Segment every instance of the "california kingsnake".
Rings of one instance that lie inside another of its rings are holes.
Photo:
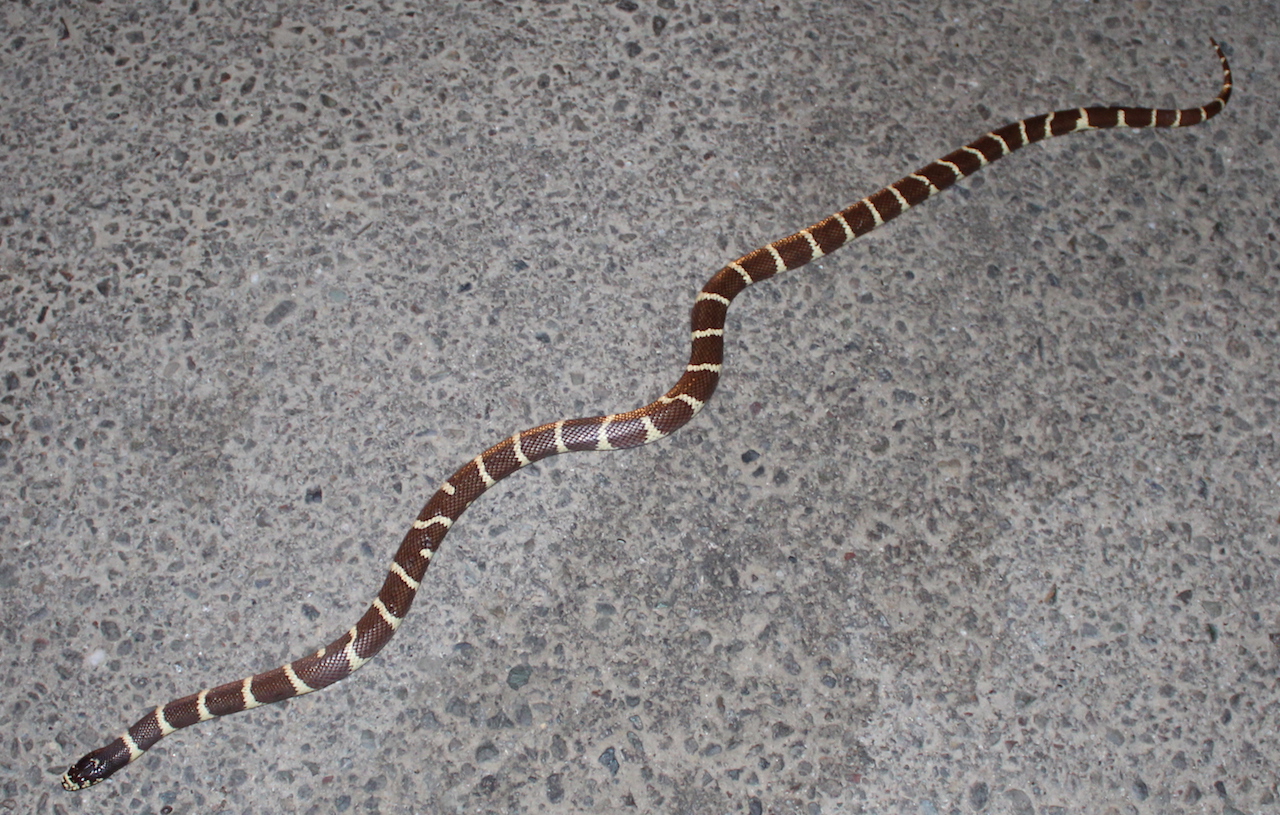
[[[545,458],[570,451],[601,451],[634,447],[663,439],[690,421],[709,401],[718,383],[722,365],[726,312],[734,297],[751,284],[800,267],[845,245],[995,160],[1033,142],[1078,131],[1109,128],[1183,127],[1198,124],[1221,112],[1232,90],[1232,75],[1222,49],[1214,43],[1224,74],[1218,97],[1202,107],[1180,110],[1121,107],[1089,107],[1044,114],[1003,126],[819,222],[740,257],[717,272],[697,295],[692,311],[691,356],[682,377],[667,394],[641,408],[624,413],[557,421],[515,434],[493,446],[455,472],[425,505],[395,554],[386,579],[372,605],[350,630],[317,652],[270,671],[201,691],[155,708],[109,744],[84,756],[61,777],[66,790],[83,789],[109,777],[170,733],[195,723],[313,692],[345,678],[374,657],[388,643],[407,614],[434,553],[467,507],[489,488],[518,469]]]

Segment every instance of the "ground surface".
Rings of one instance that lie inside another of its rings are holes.
[[[306,5],[289,11],[194,2],[3,5],[0,61],[0,811],[28,813],[1274,813],[1280,762],[1280,243],[1280,42],[1272,3],[954,2],[877,13],[870,4],[502,3]],[[1082,103],[1199,105],[1218,87],[1210,35],[1227,43],[1238,91],[1223,117],[1189,131],[1084,134],[1029,148],[822,263],[746,292],[730,314],[727,374],[713,405],[675,438],[641,451],[553,458],[493,489],[454,527],[404,628],[376,662],[327,692],[180,732],[106,784],[75,795],[60,790],[59,773],[157,703],[306,654],[347,628],[373,595],[399,537],[430,491],[457,466],[514,430],[557,418],[634,408],[668,389],[683,364],[691,295],[724,261],[818,219],[1009,119]]]

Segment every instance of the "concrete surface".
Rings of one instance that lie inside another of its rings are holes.
[[[1280,42],[1273,3],[951,2],[877,12],[870,4],[500,3],[223,6],[196,2],[3,5],[0,85],[0,417],[0,813],[1265,813],[1280,809],[1280,489],[1278,329]],[[371,599],[403,530],[439,481],[495,440],[546,420],[637,407],[670,387],[686,357],[686,318],[694,291],[723,261],[820,218],[995,126],[1024,115],[1088,103],[1201,104],[1218,88],[1210,35],[1228,44],[1238,91],[1224,117],[1191,131],[1084,134],[1027,149],[823,263],[749,291],[731,311],[727,376],[714,404],[677,438],[641,451],[554,458],[492,490],[453,530],[404,629],[377,661],[329,691],[180,732],[104,785],[75,795],[60,790],[59,773],[157,703],[306,654],[347,628]]]

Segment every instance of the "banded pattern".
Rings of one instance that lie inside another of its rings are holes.
[[[1215,41],[1224,79],[1218,97],[1201,107],[1177,110],[1124,107],[1092,107],[1058,111],[1005,125],[813,225],[742,256],[718,271],[697,295],[692,309],[691,354],[683,374],[668,393],[648,405],[625,413],[561,420],[517,433],[489,448],[450,476],[420,512],[397,551],[377,598],[352,628],[321,650],[278,668],[172,701],[151,711],[111,743],[84,756],[62,776],[62,785],[71,791],[98,783],[141,755],[164,736],[195,723],[320,690],[346,677],[373,658],[389,641],[406,616],[430,562],[448,532],[469,505],[500,480],[533,462],[571,451],[601,451],[635,447],[662,439],[689,422],[707,403],[719,382],[727,308],[747,286],[802,266],[836,250],[1014,150],[1043,139],[1079,131],[1110,128],[1186,127],[1211,119],[1224,108],[1232,90],[1232,75],[1226,59]]]

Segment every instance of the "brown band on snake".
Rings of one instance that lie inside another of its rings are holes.
[[[383,585],[372,605],[348,632],[315,653],[273,670],[172,701],[151,711],[111,743],[84,756],[61,777],[64,788],[75,791],[98,783],[140,756],[164,736],[189,725],[322,689],[350,675],[385,647],[408,612],[431,559],[451,527],[471,503],[495,483],[528,464],[569,451],[597,451],[634,447],[663,439],[687,423],[706,405],[718,383],[723,357],[723,331],[728,304],[749,285],[802,266],[845,245],[988,164],[1029,143],[1077,131],[1111,128],[1183,127],[1198,124],[1218,114],[1228,102],[1233,78],[1224,54],[1215,41],[1224,79],[1218,97],[1202,107],[1179,110],[1120,107],[1093,107],[1059,111],[1005,125],[821,221],[741,257],[717,272],[698,294],[692,310],[691,355],[684,374],[666,395],[643,407],[625,413],[558,421],[520,432],[496,444],[453,474],[423,508],[397,551]]]

